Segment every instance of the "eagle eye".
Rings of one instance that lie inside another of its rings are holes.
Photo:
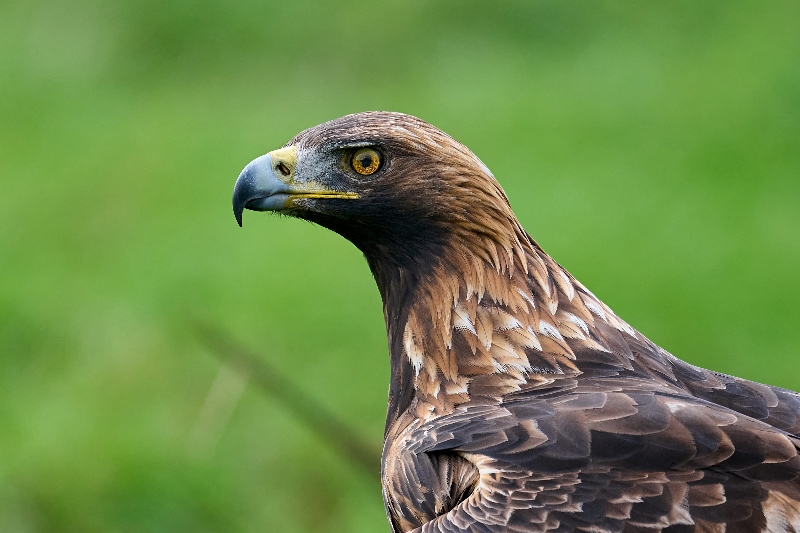
[[[379,152],[372,148],[365,147],[357,150],[352,154],[350,161],[350,165],[355,172],[361,175],[367,176],[376,172],[380,167],[382,162],[382,158]]]

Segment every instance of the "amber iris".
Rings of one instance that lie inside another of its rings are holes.
[[[381,156],[377,151],[371,148],[361,148],[354,153],[351,159],[351,166],[358,174],[365,175],[370,175],[374,173],[379,169],[381,162]]]

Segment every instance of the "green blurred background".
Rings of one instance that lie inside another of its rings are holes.
[[[6,0],[0,4],[0,532],[388,532],[377,479],[362,475],[276,401],[241,379],[199,342],[191,321],[197,316],[229,331],[377,445],[381,441],[389,366],[379,297],[358,250],[334,234],[300,221],[248,212],[241,230],[231,214],[230,197],[235,178],[247,161],[281,145],[300,130],[350,112],[379,109],[407,112],[433,123],[468,145],[500,179],[525,227],[544,248],[629,322],[679,357],[701,366],[800,390],[800,6],[799,2],[351,1],[218,2],[213,0],[59,1]]]

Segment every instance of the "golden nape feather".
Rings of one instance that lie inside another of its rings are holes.
[[[239,222],[244,209],[277,211],[317,223],[344,236],[364,253],[383,299],[391,364],[390,393],[382,465],[383,496],[393,531],[458,532],[800,532],[800,397],[797,393],[697,368],[668,354],[626,323],[554,261],[520,226],[502,189],[486,166],[463,145],[420,119],[397,113],[372,112],[346,116],[300,133],[284,147],[256,159],[243,170],[234,189],[233,208]]]

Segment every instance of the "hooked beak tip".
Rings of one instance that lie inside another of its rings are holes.
[[[237,222],[240,227],[242,227],[243,211],[244,211],[246,202],[242,202],[241,200],[237,201],[237,198],[234,198],[233,207],[233,213]]]
[[[261,210],[275,210],[278,203],[275,195],[287,191],[289,187],[272,173],[271,154],[267,154],[250,162],[240,174],[235,184],[232,199],[233,212],[237,222],[241,228],[244,209]],[[274,206],[268,202],[269,198],[273,198]]]

